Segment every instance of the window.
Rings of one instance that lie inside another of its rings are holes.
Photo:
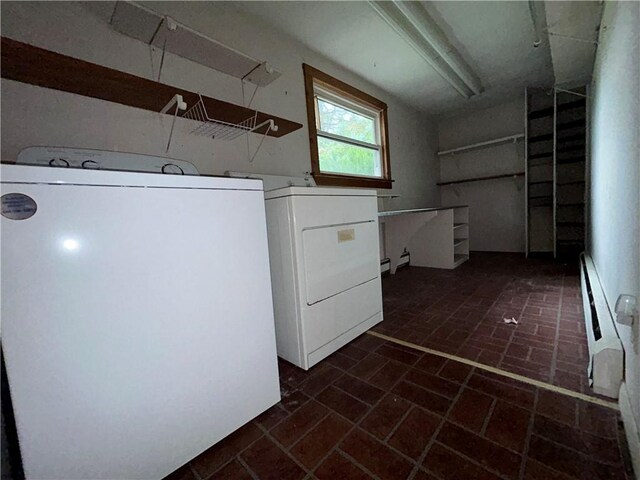
[[[304,71],[311,154],[312,169],[316,182],[320,185],[348,186],[378,188],[391,188],[391,176],[388,151],[387,116],[387,108],[386,104],[332,77],[304,64]]]

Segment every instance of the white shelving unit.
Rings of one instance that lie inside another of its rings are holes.
[[[457,207],[453,209],[454,255],[453,269],[469,259],[469,207]]]
[[[587,146],[586,129],[587,121],[586,88],[582,87],[575,92],[556,89],[552,91],[530,88],[526,90],[526,129],[527,133],[525,153],[526,175],[526,255],[539,254],[552,255],[556,258],[575,260],[584,247],[585,231],[585,175]]]
[[[406,249],[410,254],[410,262],[412,266],[451,269],[455,268],[469,259],[469,206],[453,206],[436,208],[380,212],[379,217],[380,222],[385,224],[385,256],[391,260],[390,273],[394,273],[402,254]]]
[[[486,200],[480,192],[494,190],[504,196],[505,200],[511,202],[513,197],[517,198],[525,173],[517,160],[520,156],[521,146],[517,143],[525,139],[524,133],[514,133],[510,135],[451,148],[451,143],[444,145],[437,154],[440,160],[441,178],[437,184],[440,188],[440,196],[442,204],[453,204],[460,203],[469,204],[474,208],[485,209]],[[453,251],[450,258],[443,260],[448,265],[442,268],[455,268],[469,259],[469,227],[468,208],[454,210],[454,222]],[[494,208],[478,222],[489,224],[499,224],[504,220],[501,213]],[[414,264],[415,252],[411,251],[411,263]],[[459,140],[461,144],[465,140]]]

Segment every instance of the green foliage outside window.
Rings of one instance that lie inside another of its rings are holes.
[[[320,129],[326,132],[335,134],[372,144],[376,144],[375,123],[373,118],[364,116],[321,99],[318,99],[318,110],[320,118]]]
[[[327,138],[318,135],[318,148],[320,167],[321,171],[369,176],[381,176],[379,154],[377,150],[350,144]],[[318,108],[320,119],[320,130],[326,132],[372,144],[376,144],[376,137],[375,120],[318,98]]]
[[[380,176],[377,158],[378,156],[377,151],[336,141],[318,136],[318,144],[320,167],[321,171],[349,174],[372,176]]]

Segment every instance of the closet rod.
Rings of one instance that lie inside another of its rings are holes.
[[[496,145],[513,142],[515,143],[519,140],[524,138],[524,134],[517,134],[508,136],[463,146],[452,149],[437,152],[437,155],[440,156],[452,154],[486,147]]]
[[[512,173],[497,175],[464,179],[437,183],[438,186],[443,186],[455,184],[471,182],[488,180],[504,178],[508,178],[512,177],[515,178],[519,176],[523,176],[526,174],[523,172],[516,172]]]

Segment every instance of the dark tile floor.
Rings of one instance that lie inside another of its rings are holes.
[[[469,261],[455,270],[408,268],[398,271],[396,275],[385,279],[383,284],[384,306],[384,322],[375,327],[376,331],[432,349],[453,354],[528,377],[591,395],[587,380],[588,347],[584,327],[582,303],[577,265],[565,265],[542,259],[528,260],[520,254],[497,254],[473,252]],[[502,318],[513,318],[519,321],[518,325],[506,325]]]
[[[282,401],[173,474],[171,480],[218,479],[373,479],[562,479],[632,479],[624,458],[626,447],[616,411],[574,398],[547,391],[450,360],[404,347],[365,334],[306,373],[281,360],[280,365]]]
[[[169,476],[173,480],[220,479],[345,479],[572,479],[633,479],[617,411],[550,391],[365,334],[306,372],[280,360],[282,401]],[[384,280],[385,320],[376,330],[506,369],[582,390],[581,381],[567,382],[565,374],[578,377],[584,373],[585,347],[579,324],[580,303],[577,279],[561,266],[541,261],[526,262],[513,255],[478,255],[455,272],[410,268]],[[521,319],[517,327],[502,325],[503,315]]]

